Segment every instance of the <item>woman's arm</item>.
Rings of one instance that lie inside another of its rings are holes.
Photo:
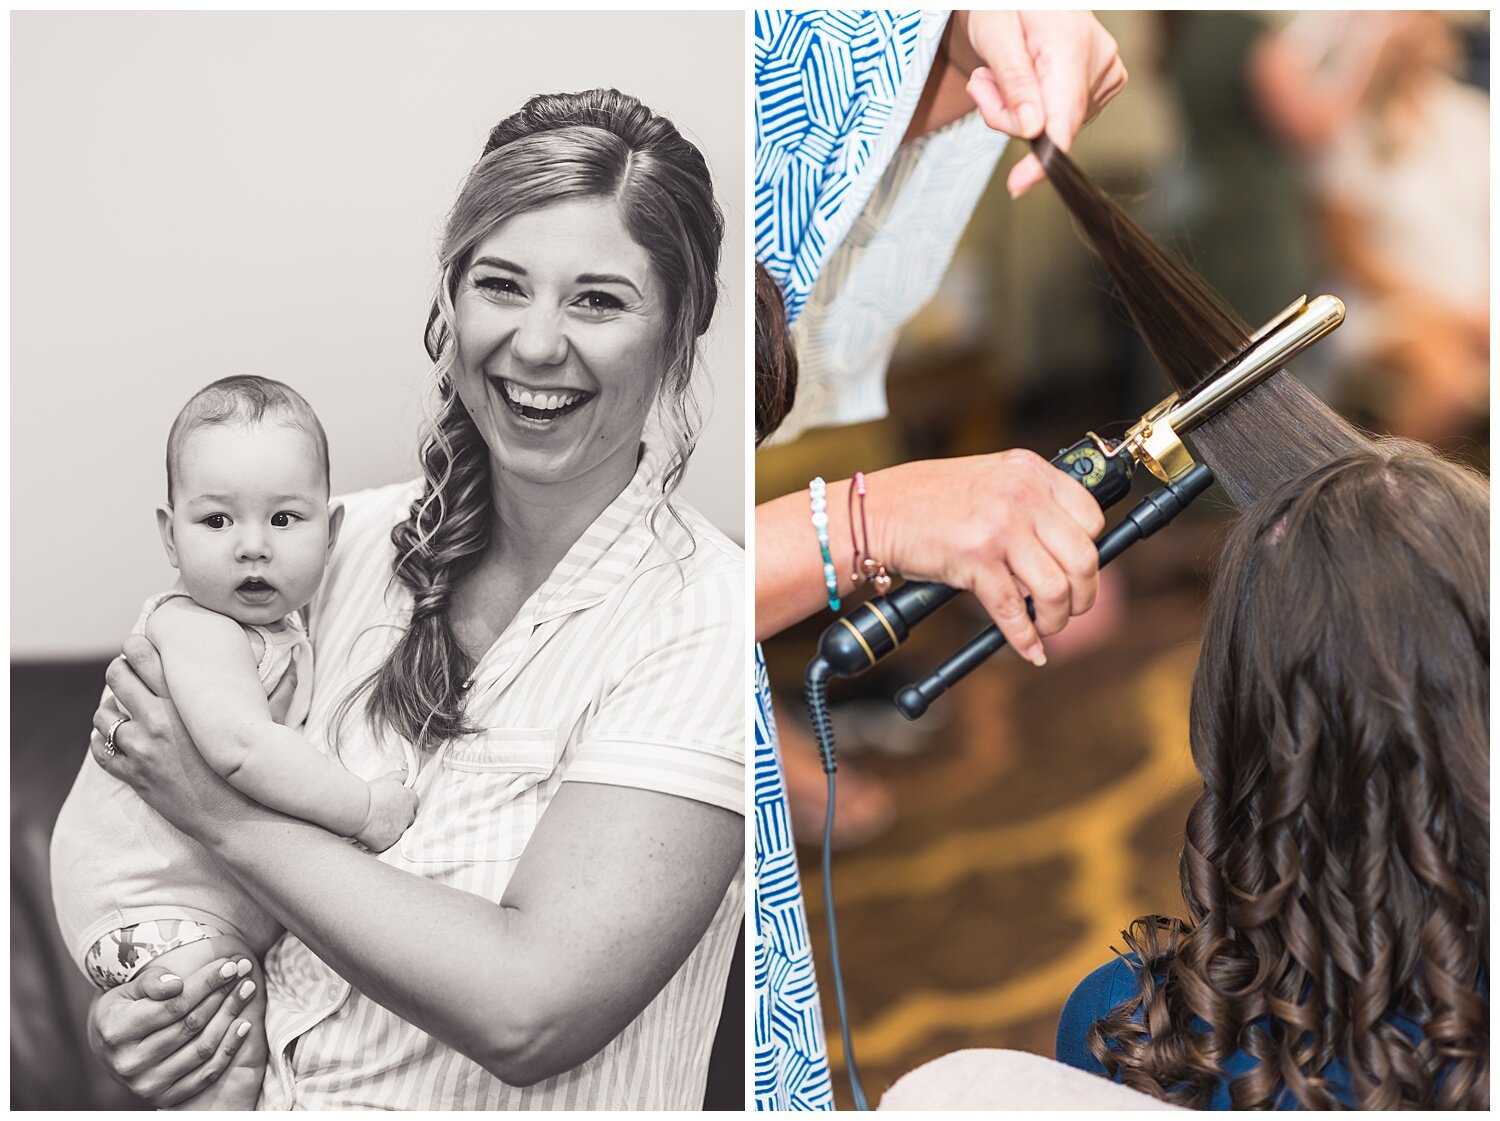
[[[117,732],[118,755],[95,757],[179,827],[204,843],[266,908],[363,993],[462,1052],[511,1085],[526,1085],[574,1067],[606,1045],[650,1002],[685,960],[709,924],[743,856],[743,818],[727,810],[651,791],[566,782],[544,814],[500,904],[390,868],[307,824],[277,815],[240,795],[204,765],[170,703],[147,687],[162,687],[158,659],[147,641],[133,638],[107,675],[116,696],[134,717]]]
[[[1046,661],[1040,637],[1061,630],[1069,617],[1091,607],[1097,587],[1097,552],[1093,540],[1103,529],[1104,517],[1097,503],[1080,484],[1029,451],[1009,451],[988,455],[904,464],[867,475],[866,517],[870,555],[906,578],[937,581],[974,592],[1017,653],[1039,665]],[[756,639],[761,641],[827,606],[826,583],[806,491],[761,504],[756,510]],[[842,596],[852,591],[848,479],[827,485],[828,537]],[[1026,592],[1033,597],[1037,616],[1034,626],[1023,605]]]

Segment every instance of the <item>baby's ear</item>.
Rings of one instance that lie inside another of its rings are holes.
[[[344,507],[341,501],[333,500],[329,502],[329,529],[328,552],[330,556],[336,544],[344,517]]]
[[[174,568],[178,568],[178,560],[176,555],[173,525],[173,512],[170,504],[162,504],[157,507],[156,513],[159,532],[170,563]]]

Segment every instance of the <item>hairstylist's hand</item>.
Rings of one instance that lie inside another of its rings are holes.
[[[219,958],[183,979],[156,965],[147,965],[135,978],[98,996],[90,1007],[87,1024],[88,1046],[131,1091],[162,1108],[188,1099],[217,1079],[227,1068],[248,1033],[236,1029],[238,1018],[254,998],[240,988],[249,971],[248,959]]]
[[[1038,665],[1046,663],[1040,636],[1061,631],[1070,616],[1084,612],[1093,605],[1098,583],[1098,553],[1093,541],[1105,524],[1103,513],[1084,487],[1031,451],[1013,450],[994,454],[905,464],[870,475],[867,508],[873,555],[906,578],[935,581],[972,591],[1020,656]],[[1029,593],[1036,609],[1035,625],[1029,618],[1023,600]]]
[[[956,11],[952,17],[948,47],[951,63],[971,74],[967,89],[989,127],[1030,140],[1044,132],[1066,152],[1076,136],[1125,85],[1128,77],[1115,41],[1092,14],[1084,11],[984,11]],[[1010,172],[1006,187],[1014,199],[1046,177],[1035,155],[1028,153]]]
[[[95,761],[109,773],[132,787],[159,814],[188,834],[203,842],[207,831],[230,818],[243,797],[209,767],[193,743],[169,698],[159,654],[144,636],[131,635],[123,645],[123,656],[110,663],[105,678],[115,699],[106,699],[94,714],[91,749]],[[103,738],[120,717],[128,713],[130,718],[115,729],[115,754],[106,754]]]

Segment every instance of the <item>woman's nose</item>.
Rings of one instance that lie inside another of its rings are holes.
[[[561,317],[552,309],[534,304],[524,312],[512,338],[512,350],[518,360],[527,366],[548,366],[560,364],[567,356],[568,342]]]

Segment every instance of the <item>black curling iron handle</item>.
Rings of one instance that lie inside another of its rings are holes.
[[[1213,484],[1213,475],[1205,465],[1197,464],[1178,481],[1163,486],[1143,499],[1114,530],[1109,531],[1098,542],[1099,564],[1101,568],[1123,553],[1129,546],[1158,531]],[[999,651],[1007,641],[997,627],[990,626],[920,683],[903,688],[894,700],[898,710],[911,721],[924,714],[935,700],[984,661]]]
[[[912,627],[959,594],[961,590],[937,583],[909,581],[885,595],[866,601],[824,630],[817,648],[830,676],[851,677],[864,672],[906,640]],[[1107,455],[1095,437],[1089,437],[1060,452],[1049,462],[1086,487],[1104,510],[1129,493],[1134,462],[1126,455]]]

